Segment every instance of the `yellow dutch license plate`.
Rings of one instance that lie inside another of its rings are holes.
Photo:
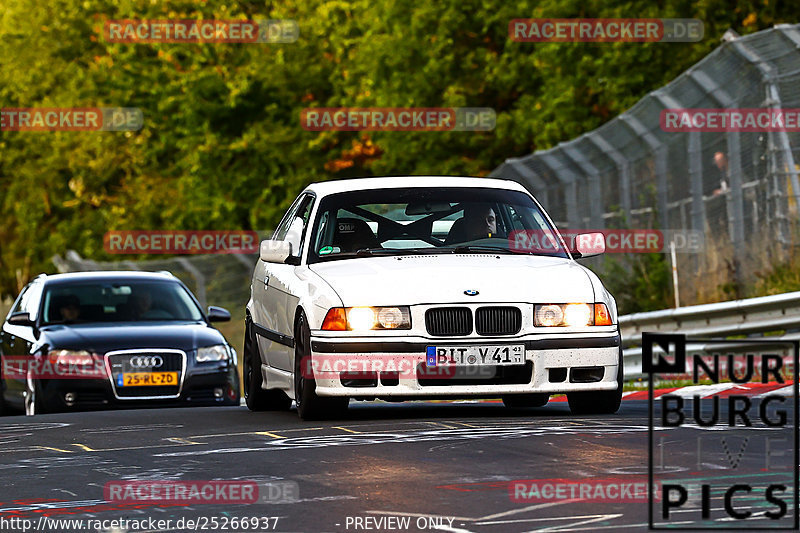
[[[153,372],[151,373],[123,373],[118,375],[117,385],[125,387],[130,386],[161,386],[178,385],[179,372]]]

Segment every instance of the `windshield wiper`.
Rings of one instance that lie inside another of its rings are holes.
[[[494,253],[517,254],[522,253],[527,254],[527,252],[516,252],[507,248],[495,246],[481,245],[466,245],[462,246],[457,246],[451,249],[450,248],[451,253]]]
[[[431,247],[433,248],[378,248],[360,249],[355,252],[355,256],[378,255],[418,255],[432,252],[435,253],[445,253],[448,251],[446,250],[439,249]]]

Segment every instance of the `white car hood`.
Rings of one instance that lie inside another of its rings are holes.
[[[359,306],[495,302],[565,303],[572,302],[593,302],[595,297],[591,282],[583,267],[567,259],[539,256],[449,254],[441,255],[372,257],[337,260],[309,265],[310,269],[320,275],[338,294],[346,307]],[[474,296],[465,295],[465,290],[475,290],[479,293]]]

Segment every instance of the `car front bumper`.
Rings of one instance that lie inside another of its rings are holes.
[[[445,339],[387,337],[363,339],[351,338],[311,337],[312,360],[317,362],[342,360],[359,362],[367,372],[318,372],[319,366],[315,367],[316,393],[321,396],[378,397],[460,397],[536,393],[564,393],[568,392],[613,390],[618,387],[617,374],[620,362],[620,338],[618,333],[590,336],[568,336],[541,338],[532,336],[521,338]],[[462,369],[458,375],[447,374],[425,375],[426,351],[429,346],[443,347],[454,346],[508,345],[525,344],[525,365],[520,365]],[[399,373],[378,370],[388,368],[393,369],[402,366],[404,370]]]
[[[235,365],[226,363],[211,364],[206,368],[192,367],[188,369],[179,396],[171,398],[119,398],[108,378],[96,379],[55,379],[41,380],[39,390],[47,410],[63,411],[110,408],[193,405],[240,405],[238,372]],[[68,404],[65,399],[66,393],[72,393],[74,400]],[[214,393],[219,390],[223,391],[220,397]]]

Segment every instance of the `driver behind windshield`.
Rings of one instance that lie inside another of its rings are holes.
[[[488,204],[470,204],[465,207],[463,217],[455,222],[446,240],[446,244],[458,243],[472,241],[486,238],[497,237],[497,228],[496,215],[494,209]]]
[[[62,321],[67,322],[72,322],[77,321],[80,317],[80,300],[75,294],[68,294],[58,299],[55,307],[58,309]]]
[[[132,305],[131,309],[133,318],[138,319],[147,318],[152,306],[152,295],[148,289],[139,289],[130,296],[129,301]]]
[[[464,213],[464,224],[467,240],[474,240],[496,236],[497,232],[495,212],[490,206],[479,204],[465,208]]]

